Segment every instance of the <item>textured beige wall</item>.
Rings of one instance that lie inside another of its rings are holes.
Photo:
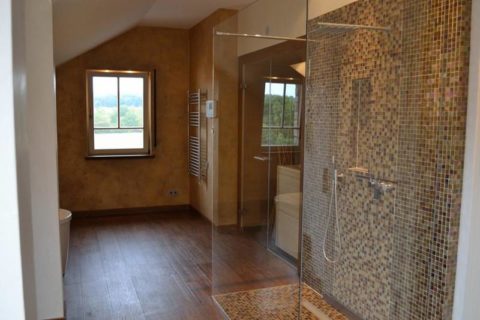
[[[60,206],[76,211],[189,204],[189,180],[187,172],[187,142],[186,93],[188,89],[189,69],[188,43],[189,39],[188,31],[184,30],[144,27],[138,27],[58,67],[56,71],[59,162]],[[90,68],[129,69],[156,69],[157,73],[156,93],[157,97],[156,115],[157,133],[157,145],[154,158],[136,159],[85,160],[87,144],[86,127],[85,70]],[[177,189],[178,197],[170,197],[167,192],[171,189]]]
[[[232,225],[237,223],[238,199],[238,143],[239,137],[238,133],[239,125],[238,91],[239,85],[237,47],[237,39],[233,37],[216,37],[214,44],[214,97],[218,102],[218,118],[213,120],[213,129],[215,134],[213,138],[215,151],[213,159],[214,177],[214,195],[213,220],[216,225]],[[237,14],[222,23],[217,28],[223,31],[237,32]]]
[[[195,90],[200,89],[208,91],[208,99],[213,99],[213,90],[212,86],[213,76],[213,30],[214,26],[235,14],[237,11],[221,9],[215,12],[195,26],[189,31],[190,47],[190,90]],[[207,120],[206,136],[207,140],[207,158],[211,168],[207,172],[207,179],[201,180],[195,177],[190,177],[190,201],[192,206],[210,220],[213,221],[213,170],[211,170],[212,158],[214,155],[214,150],[212,132],[212,120]]]

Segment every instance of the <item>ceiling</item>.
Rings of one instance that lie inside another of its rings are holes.
[[[152,7],[143,18],[140,24],[145,25],[178,28],[190,28],[219,8],[239,10],[252,3],[254,0],[156,0]]]
[[[242,9],[255,1],[253,0],[117,0],[53,0],[53,27],[55,63],[58,65],[71,59],[128,30],[136,25],[157,26],[186,29],[190,28],[219,8],[234,9]]]

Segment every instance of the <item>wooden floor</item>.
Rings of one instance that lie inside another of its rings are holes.
[[[123,319],[192,319],[205,320],[224,319],[213,302],[210,295],[221,293],[295,283],[297,276],[295,269],[266,250],[252,235],[235,232],[212,232],[211,224],[196,214],[188,211],[145,215],[79,219],[72,222],[69,260],[65,277],[65,301],[67,320],[80,319]]]

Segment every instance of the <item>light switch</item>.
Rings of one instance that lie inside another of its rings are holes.
[[[213,118],[217,117],[217,104],[215,100],[207,100],[206,103],[206,117],[209,118]]]

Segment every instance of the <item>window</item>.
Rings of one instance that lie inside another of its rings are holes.
[[[299,146],[301,108],[300,110],[301,98],[301,92],[302,88],[300,84],[280,82],[265,82],[264,106],[262,130],[262,146],[267,147],[294,147]]]
[[[142,71],[121,71],[87,70],[87,118],[89,149],[89,156],[95,157],[108,156],[145,156],[152,155],[152,73]]]

